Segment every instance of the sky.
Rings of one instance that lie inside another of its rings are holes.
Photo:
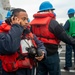
[[[33,14],[35,14],[39,9],[40,4],[44,1],[48,1],[52,4],[55,9],[54,11],[56,14],[56,19],[59,23],[63,23],[64,24],[68,18],[68,17],[67,13],[68,9],[73,8],[75,9],[75,0],[10,0],[10,3],[11,7],[20,8],[22,8],[26,10],[31,21],[33,18]]]

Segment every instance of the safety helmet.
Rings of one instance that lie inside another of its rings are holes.
[[[39,11],[50,10],[55,10],[52,5],[49,1],[46,1],[42,2],[39,8]]]
[[[10,11],[8,11],[6,17],[4,18],[9,18],[12,14],[12,12]]]
[[[56,16],[56,14],[57,13],[53,12],[54,16]]]
[[[2,24],[3,20],[0,20],[0,26]]]
[[[69,9],[67,14],[75,13],[75,10],[72,8]]]
[[[28,17],[28,22],[30,22],[30,19]]]

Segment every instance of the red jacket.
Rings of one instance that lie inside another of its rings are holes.
[[[2,62],[2,66],[5,71],[7,72],[11,72],[15,71],[19,68],[30,68],[31,69],[34,64],[34,61],[33,60],[26,57],[22,60],[17,60],[17,58],[18,58],[20,54],[17,52],[16,53],[9,55],[1,55],[0,58]],[[11,28],[11,26],[5,23],[2,23],[1,27],[0,25],[0,32],[6,32],[7,33]],[[33,36],[31,32],[29,35],[28,33],[29,37],[31,36],[33,39]],[[21,49],[22,49],[20,46],[20,52],[21,54]],[[33,42],[34,42],[34,41],[33,40]],[[27,53],[26,54],[27,56]]]
[[[34,17],[35,18],[31,21],[30,25],[32,26],[32,31],[39,39],[40,40],[44,43],[54,44],[58,44],[59,43],[59,39],[58,41],[54,34],[50,32],[48,28],[51,20],[54,19],[54,14],[49,13],[45,13],[41,14],[42,13],[37,13],[33,15]]]

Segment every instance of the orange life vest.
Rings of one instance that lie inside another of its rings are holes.
[[[58,44],[59,42],[59,41],[55,36],[54,34],[50,32],[48,28],[49,28],[49,24],[52,19],[54,19],[54,14],[49,13],[45,13],[41,14],[42,13],[37,13],[33,15],[34,19],[30,22],[30,24],[32,27],[32,31],[39,39],[40,40],[44,43],[54,44]]]
[[[15,71],[20,68],[30,68],[31,69],[34,64],[34,61],[31,59],[26,57],[22,60],[17,60],[17,58],[18,58],[20,54],[17,52],[13,53],[15,54],[7,55],[0,55],[0,58],[2,62],[2,66],[5,71],[7,72],[11,72]],[[11,28],[11,26],[6,23],[2,23],[2,25],[0,27],[0,32],[4,32],[8,33],[8,32]],[[30,38],[33,38],[32,32],[31,34],[30,32],[27,36]],[[34,42],[34,44],[33,45],[37,47],[33,39],[32,42]],[[22,49],[20,46],[20,51],[21,53],[21,49]],[[26,55],[27,55],[27,54],[26,53]]]

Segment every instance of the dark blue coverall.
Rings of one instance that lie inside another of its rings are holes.
[[[66,48],[65,59],[65,67],[69,67],[67,68],[72,67],[72,49],[74,52],[74,65],[75,63],[75,49],[73,49],[72,45],[70,45],[66,44]],[[70,25],[69,20],[67,20],[64,26],[65,31],[66,30],[69,30]]]

